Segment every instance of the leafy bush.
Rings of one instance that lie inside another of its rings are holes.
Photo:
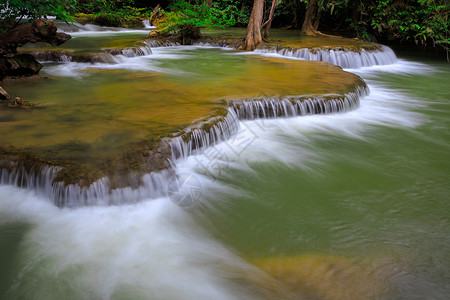
[[[122,27],[137,26],[141,24],[143,19],[149,18],[151,12],[144,8],[139,8],[133,7],[134,1],[132,0],[114,0],[110,1],[102,0],[78,0],[77,8],[79,13],[78,16],[85,16],[80,18],[80,21],[90,22],[104,26],[118,26]]]
[[[439,44],[448,50],[450,43],[450,20],[448,15],[450,10],[450,2],[447,0],[424,0],[406,1],[384,0],[371,7],[373,14],[371,25],[380,33],[385,33],[391,38],[408,40],[413,39],[417,44],[426,45],[431,43],[432,45]]]
[[[149,12],[144,9],[140,9],[132,7],[124,7],[123,9],[119,9],[114,11],[110,11],[102,12],[95,14],[92,20],[93,23],[104,26],[117,26],[122,27],[137,26],[141,24],[143,19],[148,19],[150,14]]]
[[[134,0],[77,0],[77,7],[80,13],[85,13],[89,14],[110,13],[114,12],[117,10],[121,10],[124,8],[132,6],[134,4]]]
[[[10,30],[17,26],[22,22],[32,22],[34,19],[47,16],[55,16],[60,19],[66,21],[71,21],[73,13],[75,10],[76,0],[10,0],[4,1],[4,0],[0,2],[0,32]]]
[[[176,0],[169,8],[171,12],[164,12],[163,16],[157,26],[160,31],[164,34],[180,34],[182,39],[199,38],[201,28],[222,27],[226,27],[233,26],[236,22],[236,17],[239,16],[239,11],[235,5],[226,5],[226,7],[221,7],[219,2],[208,2],[198,1],[191,3],[181,0]]]

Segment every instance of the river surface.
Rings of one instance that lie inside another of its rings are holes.
[[[316,299],[447,299],[450,292],[450,175],[450,87],[450,69],[446,63],[430,60],[419,61],[400,59],[397,64],[350,70],[365,79],[371,91],[357,110],[342,114],[240,122],[240,132],[233,138],[177,163],[177,173],[191,177],[197,203],[189,208],[179,207],[167,197],[148,199],[133,205],[57,208],[51,201],[31,191],[10,186],[0,186],[0,299]],[[50,64],[43,69],[49,75],[59,67]],[[176,55],[178,49],[162,48],[165,53]],[[177,65],[174,59],[164,67],[173,68]]]

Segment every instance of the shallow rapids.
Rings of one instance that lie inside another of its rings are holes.
[[[7,185],[0,186],[0,299],[346,299],[349,295],[354,299],[445,299],[450,292],[447,281],[449,277],[450,214],[448,177],[450,157],[448,67],[439,63],[399,60],[395,65],[354,69],[369,84],[370,94],[363,98],[358,109],[340,114],[314,115],[281,119],[262,119],[240,121],[237,134],[226,141],[174,161],[177,174],[191,178],[186,190],[189,202],[186,208],[177,205],[180,195],[149,198],[134,204],[70,208],[57,208],[51,199],[29,190]],[[173,61],[157,67],[174,68]],[[56,72],[59,65],[49,67],[48,72]],[[125,191],[121,197],[133,194]]]

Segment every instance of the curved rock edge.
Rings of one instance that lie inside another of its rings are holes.
[[[300,48],[284,46],[274,43],[264,43],[252,52],[261,54],[270,53],[277,54],[286,57],[301,59],[306,60],[327,62],[334,65],[340,66],[341,68],[356,69],[364,67],[370,67],[376,65],[388,65],[396,62],[397,58],[393,50],[387,46],[379,44],[375,44],[369,47],[360,46],[356,47],[332,47],[328,46],[308,48]],[[194,46],[201,46],[233,49],[237,50],[242,43],[242,39],[233,39],[204,37],[191,44]],[[167,39],[148,39],[144,42],[149,48],[164,47],[181,46],[180,42],[169,38]]]
[[[271,43],[272,44],[262,44],[252,52],[259,54],[277,54],[281,56],[305,60],[326,62],[340,67],[346,69],[356,69],[364,67],[369,67],[377,65],[388,65],[396,62],[397,58],[393,50],[387,46],[378,44],[368,47],[361,46],[352,48],[327,46],[311,48],[298,48],[280,45]],[[71,50],[21,50],[21,53],[34,55],[39,62],[56,62],[60,63],[71,62],[94,63],[115,63],[114,56],[121,55],[128,57],[145,56],[153,54],[151,48],[183,46],[176,39],[170,38],[159,38],[157,39],[149,39],[138,43],[135,47],[115,48],[108,48],[102,49],[103,53],[89,54],[78,54]],[[203,37],[192,44],[193,46],[238,49],[241,43],[241,39],[227,39],[221,38]]]
[[[129,154],[142,155],[138,169],[119,178],[112,176],[104,176],[91,182],[64,183],[61,174],[64,168],[30,156],[26,154],[18,156],[12,152],[0,161],[0,185],[11,185],[34,190],[38,194],[52,199],[53,203],[59,207],[74,207],[90,205],[117,205],[134,203],[146,199],[167,196],[170,180],[176,176],[175,168],[177,160],[200,153],[209,147],[229,139],[239,133],[239,120],[253,120],[259,118],[272,118],[293,117],[306,115],[340,113],[356,109],[359,105],[360,98],[368,94],[369,90],[365,82],[361,78],[358,83],[353,86],[353,90],[347,94],[307,95],[267,98],[233,99],[223,100],[218,104],[218,108],[210,115],[195,122],[190,126],[167,137],[163,138],[150,148],[145,144],[144,150]],[[118,186],[117,181],[127,182],[125,186]]]

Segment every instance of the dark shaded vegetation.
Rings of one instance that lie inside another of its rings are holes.
[[[153,9],[159,5],[157,24],[163,34],[181,34],[184,39],[199,37],[202,28],[252,25],[253,31],[268,28],[263,36],[268,37],[270,27],[293,29],[302,29],[304,34],[315,35],[324,33],[341,35],[385,43],[412,44],[421,47],[438,47],[448,52],[450,43],[450,21],[449,17],[450,5],[449,0],[359,0],[355,1],[343,0],[216,0],[167,0],[163,1],[153,0],[52,0],[8,0],[0,4],[0,32],[11,30],[22,22],[30,22],[39,17],[51,15],[68,22],[75,20],[109,26],[139,26],[144,19],[151,19]],[[249,21],[255,2],[257,9],[256,24]],[[260,42],[258,32],[251,32],[257,39],[256,45]]]

